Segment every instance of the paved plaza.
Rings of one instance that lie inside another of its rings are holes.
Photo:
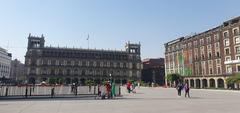
[[[116,99],[110,100],[96,100],[92,97],[82,98],[77,98],[43,99],[37,99],[19,100],[15,101],[11,100],[0,100],[0,113],[239,113],[240,97],[240,92],[235,91],[213,90],[192,89],[190,92],[192,97],[190,99],[183,97],[178,97],[175,89],[169,88],[148,88],[142,87],[138,89],[136,94],[127,94],[124,88],[122,92],[123,96]]]

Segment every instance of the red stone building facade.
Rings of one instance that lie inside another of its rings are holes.
[[[175,40],[169,42],[165,44],[165,75],[172,73],[178,73],[184,76],[184,80],[189,83],[191,87],[200,88],[228,88],[226,82],[226,78],[240,72],[240,35],[239,31],[240,23],[240,17],[238,17],[225,22],[219,26],[201,33],[190,36],[182,37]],[[230,87],[236,86],[236,84],[232,86]]]

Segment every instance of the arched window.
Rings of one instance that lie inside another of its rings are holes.
[[[86,73],[86,71],[84,70],[82,70],[82,75],[85,75]]]
[[[63,75],[63,70],[61,69],[59,69],[59,75]]]
[[[48,74],[47,73],[47,69],[45,68],[43,68],[42,73],[44,75]]]
[[[55,75],[55,70],[53,69],[51,69],[51,75]]]
[[[77,75],[78,73],[78,69],[74,69],[74,74]]]
[[[106,76],[107,76],[107,71],[105,70],[103,70],[103,75]]]
[[[71,73],[70,69],[67,69],[67,75],[70,75]]]

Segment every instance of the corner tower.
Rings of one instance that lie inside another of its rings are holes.
[[[28,50],[31,49],[40,48],[44,48],[44,44],[45,42],[44,37],[42,34],[41,37],[33,36],[32,37],[31,32],[28,37]]]
[[[140,41],[138,44],[134,43],[136,44],[132,43],[128,42],[129,43],[126,43],[125,47],[127,52],[132,54],[136,54],[140,55],[141,54],[141,50],[140,49],[141,46]]]

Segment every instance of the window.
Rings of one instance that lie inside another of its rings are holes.
[[[86,61],[86,65],[87,67],[90,66],[90,62],[88,61]]]
[[[188,47],[191,48],[192,47],[192,43],[190,43],[192,42],[188,43]]]
[[[96,61],[94,61],[93,64],[94,67],[98,66],[97,65]]]
[[[78,61],[75,61],[75,66],[79,65],[78,64]]]
[[[179,45],[176,45],[176,49],[178,50],[179,49]]]
[[[80,66],[82,66],[82,61],[79,61],[78,64]]]
[[[71,61],[71,65],[74,66],[74,61]]]
[[[214,36],[214,41],[219,41],[219,36],[220,35],[216,34]]]
[[[206,66],[205,65],[205,61],[202,61],[201,64],[202,70],[202,74],[205,75],[206,73],[206,68],[205,70]]]
[[[225,58],[225,61],[230,61],[231,59],[231,57],[229,56]]]
[[[240,72],[240,65],[237,65],[237,72]]]
[[[70,66],[71,65],[71,61],[67,61],[67,65]]]
[[[229,36],[228,31],[225,31],[223,34],[224,39],[225,38],[228,38]]]
[[[227,65],[226,68],[226,73],[232,73],[232,67],[229,65]]]
[[[194,41],[194,46],[197,46],[197,41]]]
[[[210,60],[208,61],[209,65],[212,65],[212,61]]]
[[[57,61],[55,62],[58,67],[59,64],[59,60],[55,60]]]
[[[82,61],[82,66],[86,66],[86,61]]]
[[[204,39],[202,39],[204,38],[200,39],[200,44],[201,46],[204,45]]]
[[[236,60],[240,60],[240,56],[236,56]]]
[[[207,37],[207,42],[208,44],[211,43],[211,37]]]
[[[201,55],[202,57],[203,60],[205,56],[204,55],[204,54]]]
[[[183,49],[186,49],[187,48],[187,44],[184,44],[183,47]]]
[[[67,61],[65,59],[63,62],[63,65],[66,65],[67,63]]]
[[[238,37],[235,37],[235,44],[239,44],[240,42],[240,37],[236,36]]]
[[[235,46],[235,50],[236,54],[240,54],[240,46],[236,47]]]
[[[225,55],[229,55],[230,53],[230,49],[228,48],[226,49],[225,50]]]
[[[215,44],[215,48],[219,48],[219,42],[218,42],[216,43]]]
[[[93,61],[89,61],[89,66],[92,67],[93,65]]]
[[[233,35],[235,36],[239,35],[239,29],[238,28],[234,28],[233,31]]]
[[[213,74],[213,71],[211,67],[209,71],[211,71],[208,73]]]
[[[217,67],[217,74],[221,74],[221,67]]]
[[[220,58],[220,52],[218,50],[216,53],[216,57],[219,58]]]
[[[210,60],[212,57],[211,51],[209,54],[208,52],[208,56]]]
[[[51,60],[48,60],[48,65],[51,65]]]
[[[71,70],[69,69],[67,69],[67,75],[70,75],[71,74]]]
[[[171,50],[170,46],[168,49],[168,52],[172,51]]]
[[[224,45],[227,46],[229,46],[229,39],[225,39],[224,41]]]
[[[51,75],[55,75],[55,70],[53,69],[52,68],[50,73]]]
[[[209,50],[211,50],[211,45],[208,45],[207,48]]]
[[[217,59],[217,63],[216,64],[220,65],[221,61],[220,59]]]

